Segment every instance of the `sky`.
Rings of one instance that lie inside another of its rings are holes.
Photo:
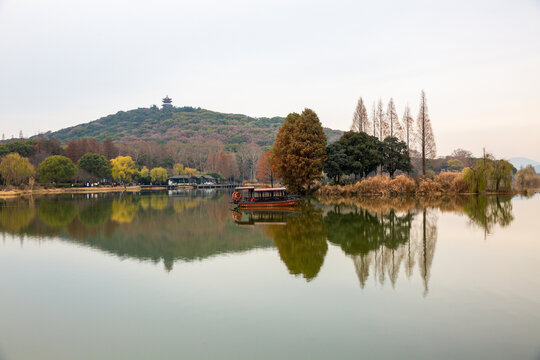
[[[257,117],[283,116],[311,107],[318,115],[324,127],[349,130],[357,100],[361,96],[369,106],[380,99],[386,104],[393,97],[400,117],[407,103],[416,118],[421,90],[425,90],[439,155],[447,155],[457,148],[465,148],[480,156],[484,147],[498,158],[524,156],[540,161],[540,0],[488,1],[406,1],[228,0],[167,1],[113,0],[0,0],[0,131],[8,138],[21,132],[26,136],[88,122],[109,114],[160,103],[163,96],[170,95],[175,106],[194,106],[227,113],[240,113]]]

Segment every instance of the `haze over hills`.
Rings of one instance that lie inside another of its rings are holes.
[[[149,108],[142,108],[126,111],[120,111],[114,114],[106,116],[91,122],[70,127],[44,134],[48,138],[55,138],[61,141],[69,141],[81,138],[94,138],[98,140],[103,140],[107,138],[117,141],[150,140],[164,142],[173,140],[188,143],[202,143],[211,142],[222,143],[226,150],[233,151],[243,144],[253,143],[263,147],[272,147],[277,132],[284,121],[284,117],[256,118],[240,114],[227,114],[199,108],[187,107],[166,107],[160,108],[153,106]],[[342,135],[343,131],[324,128],[329,142],[334,142]]]
[[[540,174],[540,162],[528,158],[522,157],[514,157],[507,160],[518,170],[525,167],[529,165],[533,166],[536,172]]]

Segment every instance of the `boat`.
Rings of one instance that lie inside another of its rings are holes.
[[[256,188],[252,186],[236,187],[232,195],[232,201],[237,207],[245,209],[256,209],[279,208],[288,208],[296,206],[300,200],[299,196],[290,195],[285,187],[275,188]]]

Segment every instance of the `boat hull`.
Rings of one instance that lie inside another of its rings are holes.
[[[244,209],[255,209],[278,208],[282,208],[293,207],[297,205],[299,201],[298,199],[293,199],[289,200],[266,201],[254,202],[242,202],[238,203],[238,207]]]

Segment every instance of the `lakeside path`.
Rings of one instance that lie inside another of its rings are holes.
[[[68,188],[56,188],[44,189],[22,190],[16,190],[0,191],[0,198],[10,198],[14,197],[34,195],[57,194],[72,194],[79,193],[83,194],[90,193],[101,193],[124,192],[122,191],[131,192],[137,192],[141,191],[141,186],[129,186],[125,188],[122,186],[104,186],[102,187],[90,187]],[[161,187],[160,186],[159,191],[167,188]],[[151,190],[159,190],[155,188]]]

